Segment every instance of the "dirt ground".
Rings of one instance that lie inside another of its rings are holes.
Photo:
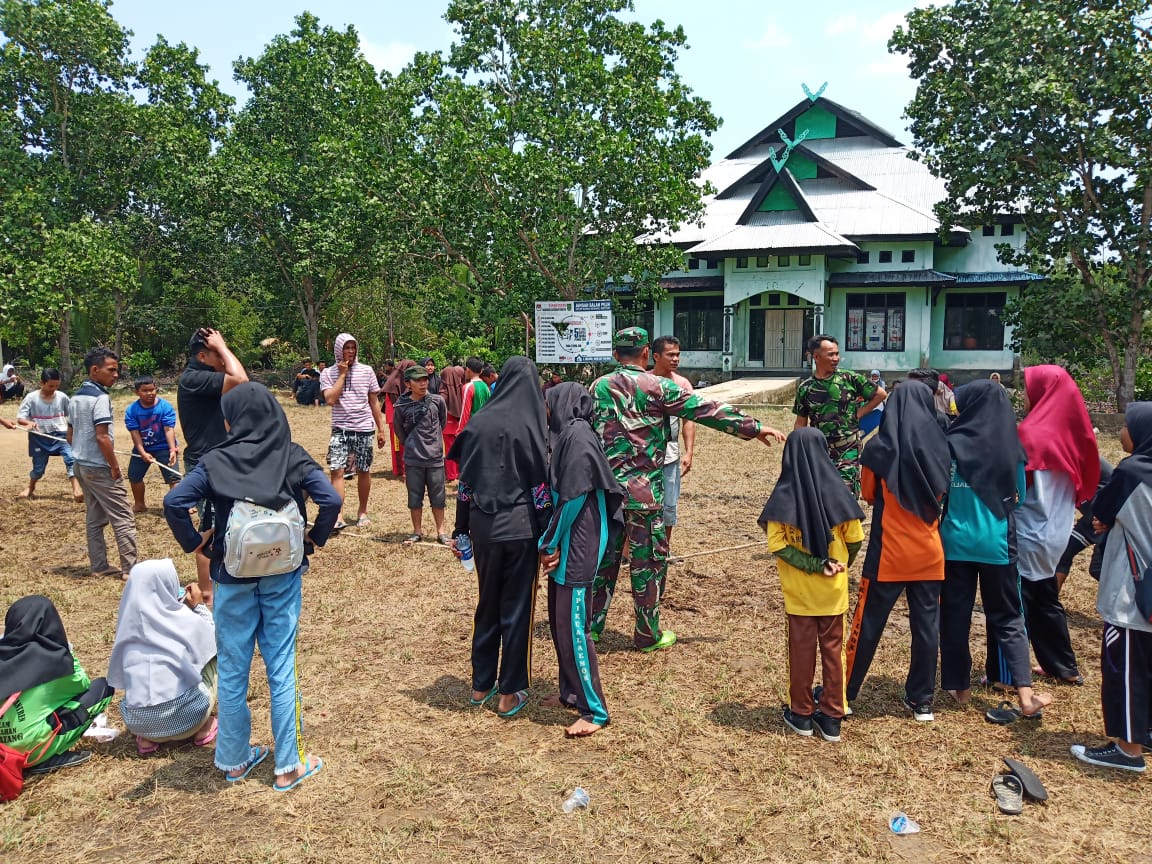
[[[0,859],[7,861],[263,862],[624,861],[632,862],[903,861],[1152,862],[1152,791],[1148,778],[1081,766],[1068,753],[1070,743],[1103,741],[1098,699],[1099,627],[1084,555],[1065,586],[1068,617],[1088,686],[1051,688],[1056,700],[1040,724],[993,728],[982,716],[998,698],[978,690],[970,708],[952,707],[941,693],[935,723],[915,723],[899,704],[909,648],[906,613],[898,607],[840,745],[785,734],[778,714],[786,693],[783,610],[775,566],[762,547],[697,557],[671,568],[663,621],[681,636],[676,648],[650,656],[632,651],[630,598],[620,593],[601,644],[601,671],[613,723],[588,740],[564,740],[567,713],[534,704],[555,691],[556,666],[540,595],[533,648],[534,703],[514,721],[466,705],[474,582],[445,549],[398,545],[409,526],[402,485],[391,479],[385,454],[375,463],[371,529],[348,530],[317,554],[305,583],[299,659],[305,706],[305,744],[326,761],[322,773],[286,797],[273,792],[270,760],[245,783],[230,785],[212,768],[210,752],[186,745],[140,759],[128,735],[93,749],[89,764],[32,782],[21,799],[0,807]],[[122,584],[88,577],[81,506],[70,503],[61,464],[53,459],[36,501],[17,501],[28,467],[24,434],[0,430],[0,605],[34,592],[53,597],[80,659],[92,676],[105,673]],[[673,551],[682,555],[761,540],[754,522],[778,472],[780,451],[701,429],[695,466],[685,481]],[[999,816],[987,790],[1003,756],[1016,756],[1037,770],[1051,799],[1015,817]],[[138,517],[140,558],[172,556],[185,580],[195,575],[191,557],[181,554],[157,511]],[[321,460],[326,444],[327,410],[286,406],[298,440]],[[258,661],[250,682],[255,740],[270,743],[267,687]],[[900,809],[922,824],[922,834],[898,838],[887,829],[887,818]],[[565,816],[560,802],[578,784],[591,794],[590,810]],[[784,410],[758,412],[783,429],[791,424]],[[164,487],[152,471],[148,501],[158,505]],[[972,633],[976,657],[983,657],[980,616]],[[117,449],[128,450],[128,435],[118,426]],[[1113,460],[1120,451],[1111,439],[1101,444]]]

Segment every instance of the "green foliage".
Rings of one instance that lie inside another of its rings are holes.
[[[1148,128],[1147,95],[1152,89],[1147,3],[1142,0],[1118,0],[1105,4],[1086,4],[1072,0],[959,0],[952,4],[913,10],[891,39],[890,48],[909,57],[911,73],[920,83],[907,112],[920,156],[948,185],[948,198],[936,209],[945,225],[991,222],[997,214],[1023,211],[1027,245],[1018,255],[1002,249],[1001,259],[1061,275],[1064,267],[1076,272],[1086,298],[1074,294],[1067,304],[1052,294],[1047,309],[1053,328],[1034,327],[1030,314],[1021,318],[1025,339],[1042,339],[1086,325],[1099,334],[1121,408],[1132,399],[1136,364],[1143,352],[1144,313],[1152,302],[1152,136]],[[1073,282],[1058,277],[1057,285],[1072,288]]]
[[[156,358],[147,350],[133,352],[122,357],[123,364],[127,366],[132,377],[154,374],[159,369],[159,364]]]

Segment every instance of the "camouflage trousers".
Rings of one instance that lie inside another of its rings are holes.
[[[590,628],[596,639],[603,632],[609,607],[615,590],[627,542],[631,587],[635,610],[634,644],[639,648],[650,647],[661,638],[660,603],[665,587],[669,548],[662,511],[624,510],[625,528],[613,547],[607,550],[595,577]]]
[[[850,492],[857,498],[861,496],[860,449],[860,437],[858,433],[841,438],[828,438],[829,454],[835,464],[840,475]]]

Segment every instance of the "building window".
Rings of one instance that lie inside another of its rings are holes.
[[[902,250],[901,255],[901,263],[915,263],[915,250]]]
[[[777,256],[777,263],[779,267],[786,267],[790,266],[790,256]]]
[[[860,251],[857,256],[857,264],[870,264],[870,251]]]
[[[688,271],[694,271],[699,270],[700,266],[700,259],[694,258],[688,258]]]
[[[674,319],[673,333],[681,342],[681,350],[686,351],[721,351],[723,339],[723,295],[711,296],[677,297],[673,300]]]
[[[995,225],[983,225],[982,228],[982,235],[986,237],[995,236],[996,232]]]
[[[798,255],[798,266],[811,266],[811,255]]]
[[[617,330],[635,326],[642,327],[650,334],[654,334],[654,303],[650,300],[643,300],[632,298],[628,298],[619,301],[615,314],[615,326]]]
[[[884,250],[879,252],[878,259],[879,263],[892,263],[892,250]]]
[[[799,306],[801,298],[794,294],[788,294],[787,305],[792,306]]]
[[[748,265],[748,257],[737,257],[735,265],[737,269],[747,269]]]
[[[945,300],[945,312],[943,346],[946,350],[976,350],[1001,351],[1004,347],[1004,327],[1002,316],[1006,298],[1006,292],[988,292],[984,293],[947,293]]]
[[[770,265],[770,256],[758,256],[756,259],[756,266],[759,268],[768,268]]]
[[[711,270],[714,269],[718,269],[719,265],[719,261],[715,260],[707,260],[707,269]]]
[[[906,293],[861,293],[846,295],[847,317],[846,351],[903,351],[905,342],[905,317]]]
[[[774,293],[769,295],[769,299],[768,306],[781,306],[781,295],[778,293]]]
[[[1013,236],[1014,232],[1014,225],[1010,223],[1000,225],[1000,236]]]

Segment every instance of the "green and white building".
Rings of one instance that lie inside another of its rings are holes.
[[[802,374],[806,367],[805,342],[813,333],[826,332],[839,338],[844,367],[898,374],[925,365],[967,376],[1014,369],[1010,330],[999,318],[1006,301],[1037,275],[1001,265],[994,246],[1005,243],[1019,248],[1023,241],[1020,217],[1003,216],[992,224],[956,228],[943,240],[932,208],[945,195],[945,186],[895,138],[859,114],[821,96],[801,102],[702,174],[716,190],[706,201],[705,221],[659,239],[684,249],[684,269],[663,276],[667,299],[632,312],[655,335],[672,333],[682,340],[682,367],[722,376]]]

